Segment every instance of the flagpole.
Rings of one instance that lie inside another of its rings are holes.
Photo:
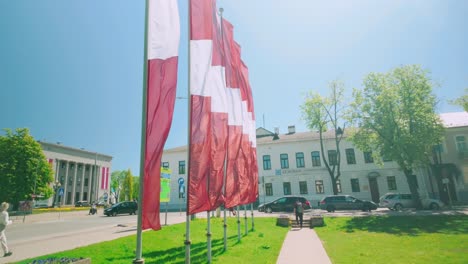
[[[223,237],[224,245],[224,251],[228,250],[227,249],[227,227],[226,208],[226,202],[225,200],[224,207],[224,222],[223,226],[224,232],[224,239]],[[224,193],[224,197],[226,197],[226,189],[227,169],[227,159],[229,148],[229,144],[228,147],[228,151],[227,151],[225,156],[224,171],[224,177],[223,181],[224,185],[223,187]],[[224,50],[223,22],[223,13],[224,9],[222,7],[220,8],[219,9],[221,25],[221,39],[223,43],[223,48]],[[222,81],[226,82],[226,79]],[[223,59],[224,61],[224,56]]]
[[[245,235],[249,234],[248,233],[248,221],[247,212],[246,205],[244,205],[244,211],[245,227]]]
[[[236,206],[237,213],[237,217],[238,233],[238,242],[242,241],[241,240],[241,230],[240,223],[241,223],[240,219],[240,215],[239,206]]]
[[[227,251],[227,224],[226,209],[224,205],[224,226],[223,224],[224,228],[224,251]]]
[[[251,211],[252,225],[252,231],[254,231],[255,230],[254,225],[254,214],[253,207],[253,203],[251,203]]]
[[[149,4],[149,0],[145,0],[145,6],[144,47],[144,54],[143,77],[143,89],[142,112],[142,123],[140,157],[140,176],[138,207],[137,229],[136,248],[136,256],[132,263],[137,264],[144,264],[145,262],[142,256],[142,213],[143,209],[142,204],[143,204],[144,178],[144,169],[146,138],[146,129],[147,107],[147,74],[148,40],[148,22]]]
[[[207,263],[211,263],[212,261],[212,256],[211,247],[212,249],[211,242],[211,230],[210,215],[210,211],[207,211],[207,234],[206,232],[207,240]]]
[[[187,135],[187,188],[186,211],[186,231],[184,245],[185,243],[185,264],[190,264],[191,257],[190,224],[189,206],[190,196],[190,161],[190,156],[191,142],[190,138],[191,130],[191,80],[190,66],[191,68],[191,53],[190,49],[191,35],[191,1],[187,0],[188,6],[188,39],[187,43],[188,53],[188,61],[187,65],[188,69],[187,73],[188,83],[187,99],[188,103],[188,117],[187,124],[188,122]]]

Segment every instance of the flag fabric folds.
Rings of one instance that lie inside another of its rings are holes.
[[[258,195],[258,176],[255,149],[255,126],[252,96],[248,79],[247,69],[240,58],[240,46],[234,41],[233,32],[233,26],[227,21],[218,16],[215,0],[190,0],[191,7],[190,22],[191,27],[190,38],[190,92],[191,96],[189,165],[187,213],[192,214],[199,212],[214,210],[225,202],[225,207],[229,208],[234,206],[254,202]]]
[[[150,0],[148,8],[148,27],[147,38],[148,44],[147,71],[146,126],[144,172],[144,186],[142,202],[142,229],[146,229],[151,228],[155,230],[161,229],[159,216],[160,210],[160,172],[162,152],[170,129],[174,108],[177,80],[178,53],[180,34],[180,26],[177,0]]]

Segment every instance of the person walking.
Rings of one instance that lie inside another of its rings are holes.
[[[5,233],[6,226],[12,223],[12,222],[9,218],[8,210],[9,206],[9,204],[5,202],[3,202],[0,207],[0,243],[2,248],[4,252],[4,257],[6,257],[12,255],[12,253],[8,248],[7,243],[7,239]]]
[[[299,226],[300,223],[300,228],[302,228],[303,224],[303,215],[304,207],[302,203],[301,203],[299,199],[297,199],[295,205],[294,210],[296,218],[296,221]]]

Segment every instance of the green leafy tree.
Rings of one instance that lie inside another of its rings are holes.
[[[341,154],[340,145],[346,125],[344,120],[345,114],[344,98],[343,94],[344,90],[344,86],[343,82],[335,80],[329,84],[330,96],[324,97],[312,92],[307,95],[304,103],[301,107],[303,117],[309,129],[318,131],[319,135],[322,160],[329,174],[331,181],[334,195],[338,194],[337,182],[341,175],[340,165],[341,163]],[[330,139],[334,140],[334,142],[336,153],[331,161],[325,153],[324,140]],[[328,135],[325,139],[324,133],[328,131],[331,128],[331,139]],[[339,126],[339,122],[343,122],[341,126]]]
[[[133,179],[133,193],[132,195],[134,199],[139,199],[139,191],[140,181],[140,177],[136,176],[134,176]]]
[[[111,190],[113,190],[117,202],[121,201],[119,195],[120,197],[121,192],[125,177],[127,172],[125,171],[113,171],[111,175]]]
[[[133,198],[133,176],[130,169],[129,168],[126,172],[126,173],[123,184],[123,190],[122,188],[123,195],[125,198],[125,200],[132,200]]]
[[[468,113],[468,88],[465,88],[464,93],[465,94],[455,100],[451,100],[450,103],[457,105],[459,105],[463,107],[464,111],[467,111]]]
[[[432,147],[441,141],[444,129],[438,116],[435,112],[436,98],[432,93],[433,87],[428,72],[417,65],[410,65],[397,68],[387,73],[369,73],[364,80],[364,90],[354,90],[355,101],[352,105],[353,111],[352,119],[359,123],[359,129],[350,137],[354,144],[363,151],[372,151],[375,159],[381,164],[384,158],[394,160],[404,173],[412,195],[421,208],[416,178],[413,172],[415,168],[429,164]]]
[[[49,198],[53,193],[53,189],[49,186],[53,179],[53,172],[51,167],[47,161],[40,145],[29,133],[28,128],[17,128],[14,133],[11,129],[4,129],[6,136],[0,136],[0,173],[1,177],[0,188],[0,201],[9,201],[15,209],[19,201],[27,200],[31,200],[34,194],[41,195],[45,199]]]

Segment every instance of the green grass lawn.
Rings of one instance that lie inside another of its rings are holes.
[[[212,238],[212,249],[213,263],[233,264],[248,263],[275,263],[288,229],[283,227],[276,227],[276,218],[255,218],[255,232],[250,231],[251,225],[251,219],[249,218],[249,234],[244,236],[244,219],[241,219],[241,232],[242,238],[239,244],[237,237],[237,219],[228,217],[228,250],[224,253],[223,238],[223,221],[219,217],[211,220]],[[161,231],[148,231],[143,233],[143,256],[146,263],[185,263],[185,247],[183,243],[185,239],[185,223],[162,227]],[[136,236],[132,235],[111,241],[99,243],[67,251],[40,257],[35,259],[59,258],[64,257],[74,258],[83,257],[90,257],[93,264],[100,263],[131,263],[135,256],[134,252],[136,245]],[[206,219],[197,219],[191,222],[191,263],[206,263]],[[30,259],[18,263],[31,263],[34,259]]]
[[[326,226],[315,229],[331,259],[333,264],[354,263],[428,263],[435,264],[468,263],[468,216],[395,216],[393,217],[381,217],[329,218],[325,219]]]
[[[325,218],[326,226],[315,228],[329,256],[334,264],[350,263],[354,264],[381,263],[428,263],[435,264],[468,263],[468,216],[396,216],[392,217],[354,217]],[[223,220],[215,217],[212,221],[212,247],[213,263],[233,264],[254,263],[276,263],[285,236],[289,228],[277,227],[275,218],[255,218],[255,231],[243,236],[241,242],[237,243],[237,226],[235,218],[229,218],[228,225],[228,251],[224,252],[223,247]],[[185,263],[185,248],[183,244],[185,232],[185,223],[165,227],[160,231],[149,231],[143,233],[143,253],[146,263]],[[100,263],[131,263],[135,256],[135,234],[111,241],[100,243],[34,259],[41,259],[67,257],[90,257],[93,264]],[[198,219],[191,222],[191,263],[206,263],[206,219]],[[245,230],[243,218],[241,224],[241,234]],[[31,259],[19,263],[32,263]],[[311,262],[314,255],[310,255]]]

